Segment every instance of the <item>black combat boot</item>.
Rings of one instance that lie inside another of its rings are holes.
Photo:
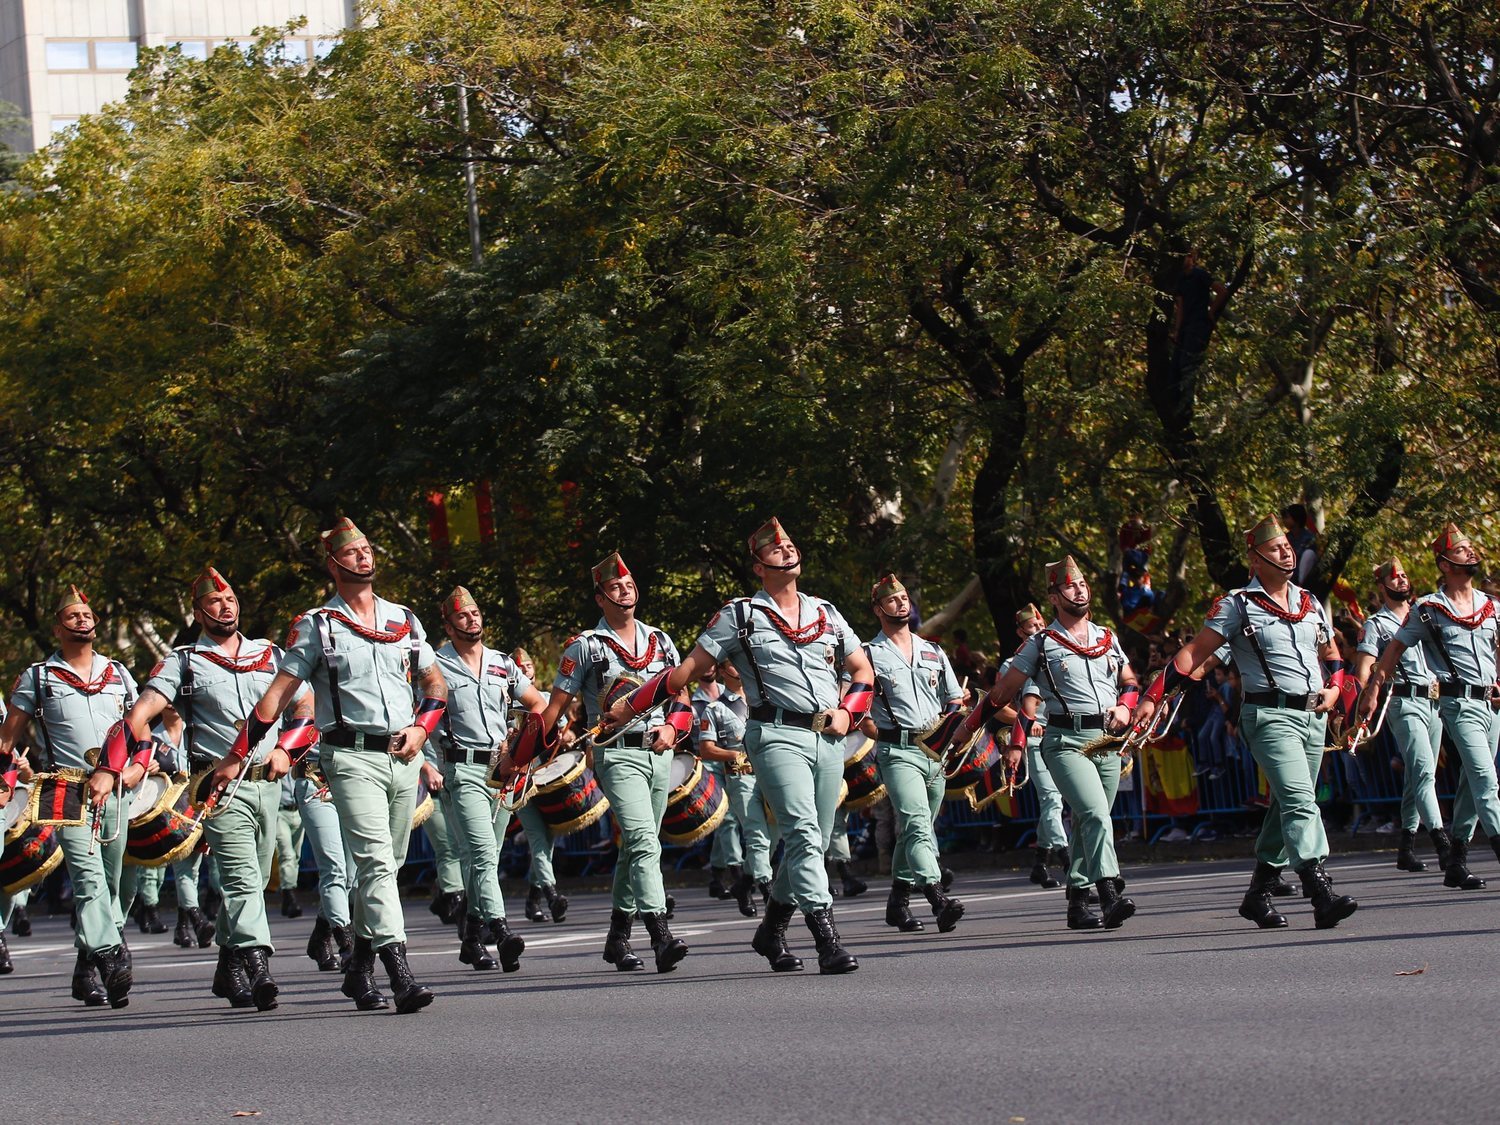
[[[675,898],[669,892],[665,896],[666,909],[665,912],[665,917],[670,920],[675,916]]]
[[[124,952],[120,945],[107,949],[99,950],[90,955],[90,961],[98,971],[105,989],[109,1006],[114,1009],[125,1008],[129,1003],[128,994],[133,984],[133,976]]]
[[[732,865],[729,870],[734,879],[730,889],[730,894],[735,900],[740,913],[746,917],[753,918],[758,916],[759,910],[752,897],[755,886],[754,880],[740,867]]]
[[[1267,887],[1267,892],[1273,897],[1294,897],[1299,893],[1297,887],[1285,881],[1283,868],[1276,867]]]
[[[910,895],[912,888],[911,884],[903,880],[895,879],[892,884],[887,903],[885,920],[887,925],[894,927],[905,933],[925,931],[925,925],[912,915],[909,908]]]
[[[78,950],[72,981],[72,997],[90,1007],[103,1006],[107,1001],[107,995],[101,983],[95,966],[82,950]]]
[[[429,1005],[434,998],[434,993],[416,982],[407,960],[405,942],[393,942],[381,947],[378,951],[379,957],[387,972],[392,990],[397,1012],[405,1014],[419,1011]]]
[[[0,975],[6,975],[12,973],[14,968],[3,933],[0,933]]]
[[[1102,919],[1090,909],[1088,900],[1090,888],[1086,887],[1073,887],[1069,886],[1066,893],[1068,905],[1067,916],[1067,928],[1077,930],[1089,930],[1101,928],[1103,924]]]
[[[433,896],[428,910],[446,924],[453,924],[452,901],[456,895],[452,892],[445,892],[435,885],[433,889]]]
[[[867,884],[851,871],[846,861],[838,861],[835,866],[840,879],[844,897],[852,898],[865,893],[868,889]]]
[[[251,947],[239,951],[246,975],[249,979],[252,998],[258,1011],[274,1010],[278,1005],[279,988],[270,973],[268,963],[270,952],[264,947]]]
[[[175,945],[184,948],[193,948],[196,939],[193,934],[187,909],[179,908],[177,921],[172,940]]]
[[[1136,912],[1136,905],[1133,900],[1123,895],[1123,880],[1115,877],[1100,880],[1095,884],[1099,899],[1103,925],[1107,929],[1117,929]]]
[[[940,879],[939,886],[945,893],[949,891],[955,879],[955,874],[953,870],[946,866],[940,866]]]
[[[1257,862],[1248,888],[1239,908],[1239,915],[1264,929],[1283,928],[1287,927],[1287,919],[1275,909],[1272,900],[1271,885],[1280,878],[1280,869],[1266,862]]]
[[[1422,872],[1426,870],[1426,864],[1414,856],[1415,831],[1403,829],[1400,834],[1396,862],[1397,869],[1410,872]]]
[[[520,967],[520,957],[525,948],[524,938],[510,930],[506,919],[500,918],[489,922],[489,932],[492,940],[495,944],[500,966],[507,973],[518,971]]]
[[[207,948],[213,941],[215,929],[215,922],[205,915],[201,909],[195,907],[187,909],[188,921],[196,939],[198,948]]]
[[[211,988],[213,995],[228,1000],[233,1008],[239,1009],[251,1007],[255,1003],[248,974],[238,952],[226,946],[221,946]]]
[[[944,933],[951,932],[964,914],[965,908],[960,900],[946,896],[939,885],[928,885],[921,889],[931,907],[937,923],[939,932]]]
[[[459,957],[461,963],[472,966],[476,970],[495,970],[499,964],[490,954],[483,941],[484,927],[481,919],[473,915],[465,915]]]
[[[316,963],[320,971],[333,971],[339,967],[339,960],[335,949],[332,929],[323,914],[318,914],[315,918],[314,926],[306,947],[307,956]]]
[[[707,885],[708,896],[713,899],[721,900],[729,897],[729,891],[724,881],[726,872],[724,868],[712,867],[710,880]]]
[[[338,953],[338,972],[343,973],[348,972],[348,967],[353,951],[353,942],[351,930],[348,926],[333,925],[330,927],[333,940]]]
[[[1319,929],[1329,929],[1335,927],[1342,920],[1352,915],[1358,909],[1358,904],[1351,896],[1335,895],[1332,880],[1321,862],[1313,861],[1299,868],[1297,873],[1301,880],[1314,909],[1315,927]]]
[[[1485,880],[1469,872],[1467,867],[1468,841],[1455,838],[1450,839],[1450,860],[1445,869],[1444,885],[1451,888],[1469,890],[1483,889],[1486,885]]]
[[[158,934],[165,933],[167,929],[166,925],[160,920],[157,904],[151,904],[139,903],[137,907],[137,915],[140,931],[144,934]]]
[[[1034,863],[1029,876],[1030,882],[1040,886],[1044,889],[1055,889],[1060,885],[1059,881],[1053,878],[1047,868],[1046,862],[1051,849],[1036,847],[1034,851]]]
[[[642,919],[651,941],[658,973],[671,972],[690,950],[686,943],[672,935],[665,914],[641,914]]]
[[[556,886],[550,883],[542,888],[554,925],[565,921],[569,903],[568,898],[558,890]]]
[[[1428,835],[1436,853],[1439,869],[1445,872],[1451,860],[1452,841],[1448,831],[1442,827],[1428,828]]]
[[[389,1001],[376,987],[373,976],[375,956],[372,939],[358,938],[354,941],[341,989],[345,996],[355,1001],[357,1008],[362,1011],[385,1009],[389,1007]]]
[[[803,967],[801,959],[791,954],[786,945],[786,932],[789,921],[796,912],[796,906],[771,897],[766,901],[764,916],[753,937],[752,947],[755,952],[766,958],[774,972],[800,971]]]
[[[10,927],[14,935],[20,937],[29,937],[32,933],[32,924],[26,907],[17,904],[13,910]],[[166,932],[164,924],[162,930],[157,932]]]
[[[543,922],[547,920],[547,914],[542,907],[543,888],[532,884],[529,888],[524,910],[526,918],[532,922]]]
[[[603,959],[616,967],[618,971],[635,971],[644,969],[644,963],[633,951],[629,941],[633,924],[633,917],[629,912],[614,908],[611,913],[611,920],[603,953]]]
[[[818,953],[819,972],[823,974],[842,974],[855,971],[859,967],[856,958],[842,947],[832,914],[831,907],[823,907],[804,915],[807,926],[813,935]]]
[[[761,902],[763,906],[769,903],[771,895],[771,885],[770,880],[761,880],[756,882],[756,888],[759,892],[761,896]]]
[[[303,909],[297,899],[294,888],[282,888],[281,912],[284,917],[295,918],[302,916]]]

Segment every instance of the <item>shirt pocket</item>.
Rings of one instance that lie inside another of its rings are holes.
[[[337,671],[341,680],[345,685],[352,684],[375,674],[377,670],[376,659],[373,645],[352,638],[340,640],[336,645],[335,656],[338,665]]]

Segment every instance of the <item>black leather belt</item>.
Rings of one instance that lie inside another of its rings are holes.
[[[475,764],[489,766],[494,750],[468,750],[455,744],[450,744],[444,748],[444,761],[450,764]]]
[[[1047,726],[1059,729],[1068,729],[1076,732],[1092,730],[1104,730],[1105,715],[1101,713],[1087,714],[1066,714],[1049,712],[1047,718]]]
[[[635,749],[647,749],[655,739],[649,732],[632,732],[621,735],[618,739],[605,748],[617,747]]]
[[[1416,698],[1432,700],[1439,698],[1439,685],[1435,682],[1424,684],[1396,684],[1391,687],[1391,695],[1395,698]]]
[[[1244,697],[1244,702],[1248,704],[1300,711],[1312,711],[1318,704],[1321,693],[1317,692],[1290,695],[1280,691],[1266,691],[1262,692],[1247,692]]]
[[[348,728],[335,727],[321,733],[321,741],[334,747],[375,752],[389,752],[392,738],[392,734],[369,734]]]
[[[768,705],[758,705],[750,708],[749,717],[757,721],[795,727],[812,731],[816,714],[792,711]]]
[[[910,746],[916,743],[918,736],[921,732],[908,730],[901,728],[877,728],[877,740],[881,742],[901,746]]]
[[[1439,695],[1443,698],[1460,698],[1487,701],[1491,698],[1491,685],[1474,685],[1458,682],[1442,682],[1439,688]]]

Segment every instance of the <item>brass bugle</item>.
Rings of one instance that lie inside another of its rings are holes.
[[[1382,729],[1394,693],[1388,689],[1381,705],[1377,712],[1373,726],[1361,721],[1346,736],[1347,744],[1344,748],[1349,754],[1355,754],[1362,744],[1379,735]]]

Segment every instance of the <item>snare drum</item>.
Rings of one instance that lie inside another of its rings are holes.
[[[875,751],[876,743],[863,733],[856,730],[845,736],[844,780],[848,790],[843,804],[851,811],[862,809],[881,800],[886,794],[885,786],[880,780]]]
[[[80,769],[64,768],[57,771],[35,775],[31,784],[28,805],[29,818],[32,822],[59,827],[82,827],[86,824],[89,804],[87,789],[88,772]]]
[[[4,810],[0,810],[4,818],[4,846],[0,856],[0,891],[7,895],[15,895],[45,878],[63,861],[57,826],[34,823],[30,815],[30,786],[22,784],[17,786]]]
[[[1001,759],[993,738],[987,732],[980,732],[978,737],[981,741],[974,749],[961,769],[945,780],[945,800],[968,798],[975,787]]]
[[[667,842],[678,845],[690,845],[712,833],[723,821],[728,809],[728,792],[713,772],[704,768],[698,756],[688,753],[675,753],[671,762],[668,803],[662,820],[661,835]]]
[[[170,776],[158,774],[146,776],[132,796],[124,862],[133,866],[157,867],[174,862],[191,853],[201,837],[203,825],[195,823],[190,801],[188,778],[181,774]]]
[[[609,809],[609,803],[599,786],[592,770],[587,767],[585,755],[576,749],[559,753],[555,759],[535,772],[536,791],[530,802],[540,815],[553,839],[582,830],[595,823]]]

